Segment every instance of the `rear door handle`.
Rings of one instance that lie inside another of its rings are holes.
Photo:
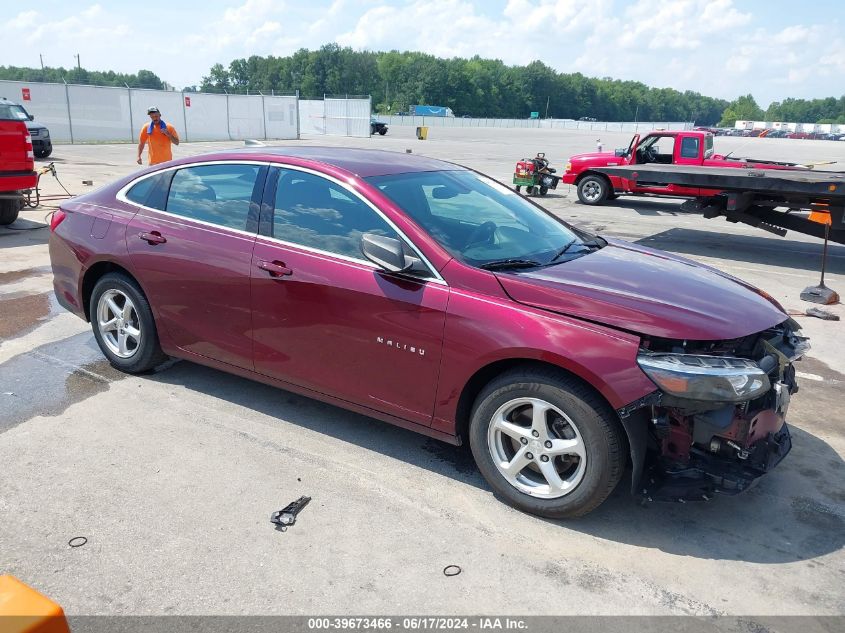
[[[265,261],[260,261],[257,267],[268,272],[270,276],[275,278],[292,275],[293,271],[282,262],[276,261],[271,262]]]
[[[161,235],[158,231],[152,231],[150,232],[139,232],[138,237],[142,240],[147,242],[151,245],[160,244],[166,243],[166,238]]]

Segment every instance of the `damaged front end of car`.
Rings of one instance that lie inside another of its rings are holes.
[[[746,489],[783,459],[792,447],[786,417],[791,395],[798,391],[793,363],[809,349],[808,339],[798,334],[800,328],[794,320],[788,319],[779,325],[754,334],[730,341],[686,341],[644,337],[637,358],[638,365],[658,388],[654,393],[618,411],[631,441],[633,472],[632,491],[653,500],[705,500],[716,494],[736,494]]]

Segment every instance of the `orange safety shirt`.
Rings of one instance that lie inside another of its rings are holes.
[[[142,128],[140,133],[139,142],[146,141],[149,153],[149,164],[152,165],[172,160],[172,141],[159,127],[155,127],[152,134],[148,134],[149,123]],[[175,128],[171,124],[166,124],[166,128],[170,133],[178,138]]]

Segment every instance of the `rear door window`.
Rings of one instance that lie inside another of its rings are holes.
[[[165,210],[170,213],[194,220],[234,229],[247,230],[252,202],[255,198],[255,192],[260,166],[252,164],[221,164],[190,167],[177,170],[173,177],[170,187]]]

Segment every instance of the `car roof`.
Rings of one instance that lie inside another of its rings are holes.
[[[263,146],[232,149],[221,153],[235,153],[241,155],[249,155],[254,158],[260,157],[269,159],[289,157],[322,163],[350,172],[362,178],[412,172],[455,170],[464,170],[464,167],[444,161],[412,154],[373,149],[309,146]]]

